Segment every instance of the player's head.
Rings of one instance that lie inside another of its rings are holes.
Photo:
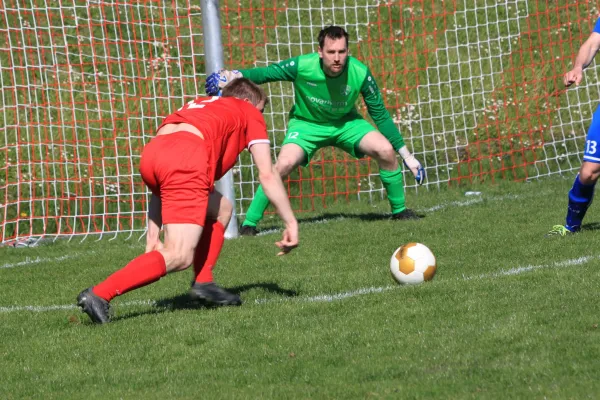
[[[323,63],[323,68],[326,74],[333,77],[340,75],[343,71],[345,67],[348,55],[348,34],[342,27],[336,26],[328,26],[320,31],[318,38],[319,46],[318,51]]]
[[[249,102],[262,112],[268,103],[268,98],[263,89],[259,86],[246,78],[238,78],[227,84],[222,90],[222,97],[235,97]]]

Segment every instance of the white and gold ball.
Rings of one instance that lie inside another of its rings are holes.
[[[409,243],[399,247],[393,254],[390,263],[390,268],[393,276],[399,283],[406,284],[416,284],[433,279],[436,272],[436,258],[428,247],[420,243]]]

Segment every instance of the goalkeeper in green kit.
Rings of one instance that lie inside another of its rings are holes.
[[[294,57],[266,67],[235,71],[221,70],[208,76],[206,83],[207,95],[215,95],[233,79],[244,77],[258,84],[279,81],[292,81],[294,86],[295,104],[290,111],[288,128],[275,167],[284,179],[299,165],[306,166],[318,149],[329,146],[335,146],[358,158],[368,155],[378,162],[380,177],[390,202],[393,219],[403,220],[421,218],[413,211],[406,208],[402,171],[395,153],[400,154],[406,166],[411,170],[418,184],[422,184],[425,178],[425,171],[418,160],[408,150],[400,133],[384,105],[380,91],[368,67],[353,57],[348,56],[348,34],[342,27],[330,26],[320,31],[318,38],[319,45],[318,52]],[[270,203],[259,185],[240,230],[241,235],[255,235],[258,231],[256,227]],[[357,112],[355,105],[360,93],[363,97],[369,114],[377,126],[379,132]]]

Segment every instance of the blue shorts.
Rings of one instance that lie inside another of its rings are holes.
[[[600,107],[598,107],[594,113],[590,127],[589,127],[586,139],[584,155],[584,161],[596,163],[600,163]]]

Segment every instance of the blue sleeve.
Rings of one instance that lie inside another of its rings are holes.
[[[595,24],[593,32],[600,33],[600,17],[596,22],[596,24]]]

